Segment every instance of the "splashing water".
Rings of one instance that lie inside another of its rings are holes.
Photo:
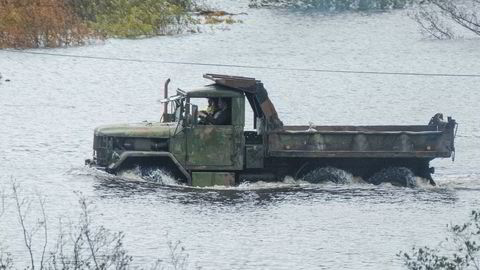
[[[313,170],[304,175],[302,179],[308,182],[313,183],[331,182],[339,184],[347,184],[357,182],[361,179],[356,178],[351,174],[341,169],[336,168],[332,167],[322,167]]]
[[[172,186],[180,185],[178,181],[167,172],[158,168],[142,168],[138,166],[133,169],[122,171],[117,175],[126,180],[141,181],[151,182],[163,185]]]
[[[415,174],[409,169],[405,167],[390,167],[381,170],[369,178],[369,182],[375,184],[379,184],[387,182],[393,185],[399,186],[414,187],[425,186],[425,182],[428,183],[428,180],[420,177],[415,176]]]

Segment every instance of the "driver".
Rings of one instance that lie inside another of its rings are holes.
[[[204,117],[201,121],[203,124],[218,125],[229,125],[230,123],[230,118],[231,118],[229,105],[228,100],[224,98],[220,98],[218,101],[218,110],[212,115],[208,115]]]
[[[199,124],[208,124],[208,119],[212,119],[215,113],[219,110],[218,105],[218,98],[208,98],[208,105],[206,109],[199,112],[199,117],[200,119]]]

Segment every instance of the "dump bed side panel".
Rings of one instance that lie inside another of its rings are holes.
[[[414,126],[356,127],[349,126],[323,127],[306,127],[302,131],[300,126],[292,127],[286,127],[282,130],[273,131],[268,134],[268,156],[277,157],[311,157],[376,158],[410,158],[414,157],[423,158],[450,157],[453,150],[453,128],[447,125],[441,129],[429,126]]]

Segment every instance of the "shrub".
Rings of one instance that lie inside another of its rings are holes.
[[[19,185],[12,183],[12,197],[15,205],[20,228],[23,234],[23,244],[30,256],[23,259],[30,265],[26,269],[50,269],[55,270],[59,269],[66,270],[71,269],[94,270],[109,270],[148,269],[152,270],[167,269],[176,269],[180,270],[189,268],[189,256],[181,241],[166,241],[169,251],[166,260],[157,259],[150,267],[145,268],[132,266],[133,257],[129,255],[124,246],[125,233],[121,232],[113,232],[103,226],[97,225],[93,217],[93,210],[91,204],[80,194],[79,199],[80,213],[77,220],[66,224],[60,219],[59,226],[59,232],[56,236],[53,247],[48,250],[51,232],[48,226],[48,221],[44,198],[38,195],[38,206],[31,197],[23,197]],[[0,270],[17,269],[12,254],[6,252],[0,241]],[[0,221],[2,221],[5,194],[0,188]]]
[[[192,7],[191,0],[0,0],[0,48],[24,48],[57,47],[77,45],[82,45],[90,40],[96,40],[108,37],[125,37],[129,38],[171,34],[179,33],[191,23],[196,22],[189,16],[188,12]]]
[[[69,6],[65,4],[63,0],[4,0],[0,2],[0,48],[12,47],[21,48],[54,47],[76,45],[81,45],[90,37],[95,36],[95,33],[88,28],[85,22],[82,21],[74,14]]]
[[[470,215],[470,220],[462,225],[448,225],[449,237],[446,238],[442,248],[420,247],[421,248],[413,247],[411,252],[402,252],[398,254],[403,260],[408,269],[415,270],[425,270],[444,269],[448,270],[463,269],[480,269],[480,211],[472,211]]]
[[[184,27],[193,22],[186,11],[186,4],[175,4],[168,1],[160,0],[109,0],[104,2],[102,7],[98,9],[95,19],[90,22],[92,27],[98,31],[109,36],[130,38],[159,35],[174,34],[181,32]]]

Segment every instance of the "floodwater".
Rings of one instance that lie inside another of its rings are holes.
[[[128,62],[22,54],[0,51],[0,72],[3,77],[0,83],[0,185],[7,193],[6,212],[0,221],[0,241],[20,265],[27,261],[9,185],[13,180],[20,184],[25,197],[41,194],[46,197],[46,209],[51,230],[55,230],[58,218],[74,219],[80,210],[77,203],[79,191],[93,203],[95,222],[115,231],[126,231],[125,245],[137,266],[149,266],[156,258],[169,259],[168,241],[180,241],[188,254],[189,268],[216,269],[401,269],[403,262],[395,255],[402,250],[407,251],[414,245],[435,245],[446,236],[446,224],[465,221],[470,211],[480,206],[480,149],[479,78],[342,74],[203,66],[176,65],[142,62]],[[279,179],[279,183],[247,183],[235,188],[199,189],[182,187],[165,178],[167,185],[142,179],[134,173],[112,176],[84,167],[84,159],[91,157],[93,128],[101,124],[158,120],[162,109],[158,101],[166,78],[172,78],[171,88],[196,86],[208,83],[200,75],[209,72],[256,77],[264,82],[282,120],[287,124],[424,124],[438,111],[459,121],[455,163],[448,159],[435,161],[437,187],[400,188],[388,185],[376,186],[359,183],[340,185],[327,184],[313,185],[290,179]],[[204,33],[136,40],[110,40],[102,44],[68,49],[36,50],[40,52],[137,59],[302,68],[435,73],[480,73],[480,40],[466,36],[460,40],[438,41],[423,38],[413,21],[402,11],[383,13],[346,13],[327,15],[313,11],[262,9],[249,9],[247,1],[225,1],[218,4],[232,12],[247,12],[239,17],[244,23],[226,26],[222,29],[204,29]]]

